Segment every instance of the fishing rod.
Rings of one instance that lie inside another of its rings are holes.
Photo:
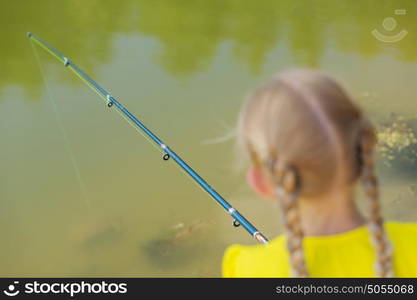
[[[131,113],[114,97],[91,78],[75,64],[59,51],[37,36],[29,32],[26,36],[32,41],[33,41],[50,54],[61,62],[66,67],[72,71],[104,100],[105,100],[109,108],[115,106],[119,111],[123,117],[127,117],[131,122],[158,146],[164,154],[163,159],[165,162],[171,158],[204,190],[219,204],[226,210],[233,219],[233,224],[236,228],[241,225],[260,243],[267,244],[269,240],[262,234],[241,214],[231,205],[216,191],[195,171],[190,166],[165,144],[150,130]]]

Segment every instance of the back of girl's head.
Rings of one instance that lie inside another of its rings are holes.
[[[297,70],[281,74],[256,90],[244,105],[240,117],[238,127],[239,144],[246,150],[255,166],[271,179],[284,212],[284,223],[288,237],[288,245],[294,276],[307,276],[302,247],[303,236],[297,208],[297,200],[301,197],[306,199],[320,197],[321,194],[339,189],[344,186],[352,185],[362,175],[370,206],[370,228],[377,250],[377,275],[388,276],[391,270],[391,260],[390,251],[379,210],[377,182],[373,170],[373,156],[372,151],[376,141],[374,129],[364,116],[360,109],[337,81],[322,72],[309,70]]]

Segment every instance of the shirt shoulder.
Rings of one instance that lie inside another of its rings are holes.
[[[386,229],[389,237],[392,243],[393,251],[394,268],[394,272],[397,277],[417,277],[417,223],[386,222]]]
[[[364,226],[349,232],[329,236],[311,237],[306,237],[303,242],[307,267],[312,277],[374,277],[375,250],[368,229]],[[281,235],[264,245],[245,246],[235,245],[228,247],[224,255],[222,269],[224,277],[288,277],[290,269],[288,253],[285,236]],[[398,277],[417,277],[417,223],[386,222],[385,227],[393,248],[394,275]]]
[[[407,239],[405,240],[413,239],[417,239],[417,223],[411,222],[402,222],[388,221],[390,222],[386,222],[386,228],[389,234],[393,236],[393,238],[398,239]]]
[[[289,268],[288,261],[288,253],[285,244],[285,237],[282,235],[270,241],[268,244],[247,246],[241,245],[233,245],[228,247],[225,252],[222,265],[222,273],[223,277],[288,277],[288,272]]]

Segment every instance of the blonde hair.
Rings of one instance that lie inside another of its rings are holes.
[[[308,276],[303,250],[303,235],[297,201],[299,197],[315,197],[327,191],[336,184],[353,184],[361,176],[369,204],[369,229],[375,246],[377,259],[375,266],[377,276],[387,277],[392,275],[392,257],[390,244],[385,231],[380,210],[377,179],[374,172],[373,150],[376,143],[376,136],[374,128],[338,82],[322,72],[309,70],[297,70],[281,74],[257,89],[245,104],[241,112],[238,125],[238,142],[250,156],[252,162],[272,181],[283,212],[283,221],[287,237],[287,243],[293,275],[297,277]]]

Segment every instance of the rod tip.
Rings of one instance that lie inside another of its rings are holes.
[[[31,32],[27,32],[27,37],[30,38],[32,37],[32,33]]]

